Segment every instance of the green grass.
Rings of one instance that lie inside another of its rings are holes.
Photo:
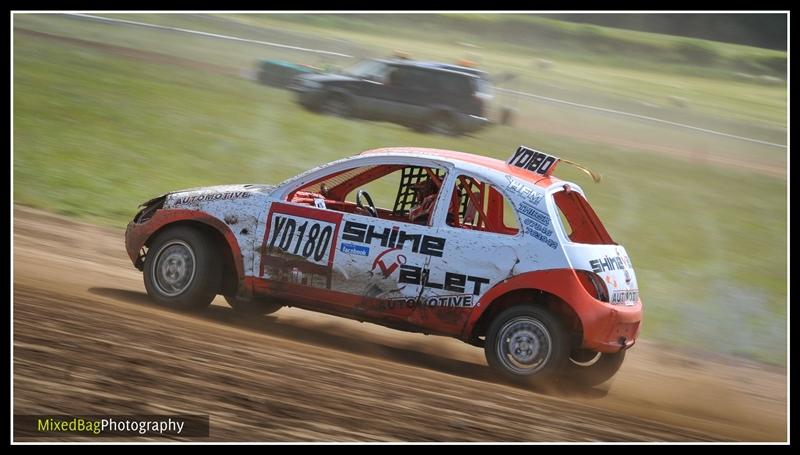
[[[283,28],[289,25],[296,31],[333,37],[359,44],[367,43],[379,49],[376,53],[387,55],[395,49],[410,51],[415,57],[448,60],[471,56],[491,73],[512,72],[518,74],[523,81],[515,84],[518,88],[556,97],[561,94],[577,101],[637,111],[637,106],[632,101],[657,105],[668,110],[670,97],[687,98],[693,111],[660,112],[671,120],[696,120],[694,110],[710,115],[725,115],[742,121],[761,122],[768,126],[786,126],[786,86],[768,86],[730,79],[738,71],[666,61],[651,53],[627,59],[614,52],[600,53],[590,48],[579,47],[569,50],[538,45],[536,40],[500,40],[484,33],[479,23],[499,20],[553,24],[568,29],[581,29],[587,26],[540,18],[511,15],[468,15],[455,16],[466,21],[461,31],[439,26],[434,15],[424,15],[417,27],[401,26],[392,23],[414,20],[407,15],[379,16],[359,20],[359,16],[271,15],[248,15],[224,16],[226,20]],[[731,58],[740,59],[786,56],[781,52],[699,40],[688,40],[702,43]],[[687,40],[668,36],[590,26],[606,34],[619,35],[630,41],[639,40],[665,47]],[[551,59],[555,64],[545,71],[535,65],[539,58]],[[150,22],[154,17],[138,15],[137,19]],[[477,49],[465,47],[464,42],[481,46]],[[759,109],[751,109],[754,100],[761,104]]]
[[[318,164],[376,147],[409,145],[445,148],[504,158],[520,144],[528,144],[584,164],[606,175],[602,184],[594,185],[577,170],[561,165],[558,175],[581,184],[615,240],[626,246],[635,264],[645,304],[644,336],[672,343],[743,355],[780,364],[786,363],[786,180],[688,162],[640,150],[519,128],[497,127],[467,139],[419,135],[396,125],[344,120],[316,115],[298,108],[288,92],[267,88],[243,79],[122,58],[96,50],[18,34],[14,43],[14,202],[119,227],[126,225],[139,203],[161,192],[194,186],[242,182],[276,183]],[[158,51],[174,52],[166,43]]]
[[[559,51],[552,55],[536,47],[514,45],[510,49],[507,42],[454,36],[449,29],[423,27],[424,33],[412,33],[408,27],[392,26],[392,15],[376,16],[369,22],[347,17],[325,22],[313,15],[214,15],[122,14],[114,17],[327,50],[362,56],[388,55],[396,49],[408,50],[417,58],[451,61],[457,58],[471,56],[480,61],[483,68],[494,74],[509,72],[519,75],[508,87],[587,104],[592,104],[740,134],[746,133],[759,139],[785,143],[786,127],[786,86],[773,86],[731,79],[732,71],[723,72],[696,72],[704,66],[673,65],[662,62],[649,66],[633,65],[628,61],[580,48],[567,53]],[[158,51],[164,48],[182,57],[242,68],[250,68],[259,57],[283,58],[309,63],[334,63],[342,66],[351,64],[352,60],[326,57],[252,44],[224,41],[172,32],[97,22],[60,15],[16,15],[14,25],[70,36],[77,36],[130,47]],[[539,58],[550,58],[554,63],[550,69],[540,69],[536,64]],[[685,99],[688,104],[684,109],[674,106],[675,98]],[[481,49],[465,48],[462,43],[467,41],[479,44]],[[712,43],[725,49],[737,49],[743,46]],[[367,32],[384,24],[380,35]],[[775,52],[748,48],[748,52]],[[344,26],[337,28],[331,26],[341,22]]]

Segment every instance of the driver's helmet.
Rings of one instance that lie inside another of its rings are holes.
[[[409,218],[411,222],[418,223],[427,223],[435,202],[438,191],[438,187],[432,179],[428,178],[409,186],[415,192],[414,202],[409,212]]]

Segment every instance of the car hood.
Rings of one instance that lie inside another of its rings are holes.
[[[161,197],[166,196],[165,207],[187,208],[204,203],[249,199],[257,196],[270,194],[274,189],[275,185],[251,184],[236,184],[232,185],[224,185],[201,187],[179,190],[167,193]]]

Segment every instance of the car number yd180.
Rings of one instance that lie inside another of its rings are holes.
[[[330,246],[334,231],[335,225],[331,223],[283,214],[274,213],[270,224],[271,230],[269,238],[269,254],[273,254],[278,250],[289,254],[303,257],[310,261],[318,263],[327,263],[330,255]]]

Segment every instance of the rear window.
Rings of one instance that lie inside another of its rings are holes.
[[[573,242],[587,244],[616,244],[610,236],[592,208],[581,194],[565,186],[564,190],[554,193],[553,197],[559,212],[565,235]]]

